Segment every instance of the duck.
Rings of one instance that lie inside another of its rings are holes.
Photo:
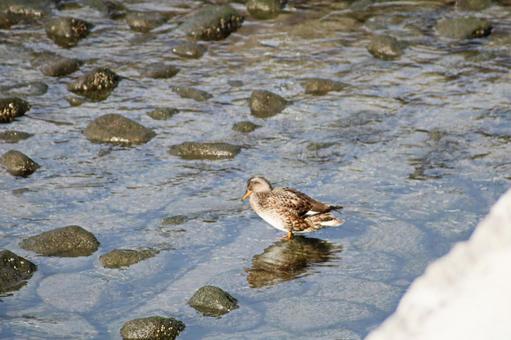
[[[279,230],[287,233],[284,239],[291,240],[294,234],[313,232],[325,227],[334,227],[342,225],[345,221],[333,215],[333,211],[342,209],[342,206],[326,204],[314,199],[303,193],[294,189],[285,187],[279,188],[273,188],[270,182],[265,178],[261,176],[253,176],[247,180],[246,192],[242,197],[242,201],[249,199],[250,206],[262,219],[273,227]]]

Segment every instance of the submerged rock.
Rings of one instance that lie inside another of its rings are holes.
[[[171,87],[172,91],[178,94],[180,97],[185,98],[193,99],[197,101],[205,101],[213,97],[212,96],[211,94],[205,91],[193,88],[192,87],[174,86],[175,87]]]
[[[24,239],[19,244],[22,249],[33,251],[44,256],[52,256],[69,257],[88,256],[95,252],[98,248],[100,243],[93,234],[79,226],[71,225],[41,233],[41,234]]]
[[[17,21],[23,21],[32,22],[48,15],[51,4],[50,0],[41,0],[37,1],[29,0],[8,0],[0,2],[0,10],[3,10],[4,13],[11,15],[15,17]]]
[[[46,83],[38,81],[27,82],[21,83],[11,86],[7,89],[6,89],[10,95],[23,97],[36,96],[41,96],[47,93],[48,89],[48,85]]]
[[[11,150],[2,155],[0,159],[0,164],[2,164],[11,175],[16,176],[20,176],[25,177],[30,175],[37,170],[40,166],[26,155],[16,150]]]
[[[236,145],[225,143],[209,143],[189,142],[185,142],[170,147],[169,152],[172,155],[178,156],[184,159],[191,160],[211,160],[232,159],[241,151],[241,147]]]
[[[401,45],[397,39],[391,36],[374,36],[371,40],[367,48],[370,53],[375,57],[380,59],[389,60],[395,59],[399,58],[402,54],[402,49]]]
[[[72,58],[60,57],[55,57],[54,59],[49,61],[41,66],[40,69],[43,74],[47,76],[60,77],[68,75],[78,70],[83,64],[83,62],[77,59]]]
[[[18,290],[25,285],[27,280],[29,280],[37,269],[36,265],[24,258],[19,256],[8,250],[2,250],[0,253],[0,294],[6,293],[6,292]]]
[[[131,320],[125,323],[121,328],[120,333],[123,339],[138,339],[171,340],[176,338],[185,328],[185,324],[182,322],[173,318],[169,318],[157,316],[149,317]]]
[[[17,97],[11,97],[5,98],[0,99],[0,123],[8,123],[12,121],[17,117],[24,115],[26,111],[30,110],[31,107],[29,103],[26,101]]]
[[[491,5],[492,1],[490,0],[456,0],[456,8],[460,10],[473,11],[478,11],[483,10],[487,8]]]
[[[147,65],[142,75],[145,77],[157,79],[165,79],[174,77],[179,71],[180,70],[176,67],[172,65],[167,65],[160,63],[157,64]]]
[[[171,117],[179,112],[179,110],[175,108],[157,108],[152,111],[146,114],[150,117],[156,120],[166,120],[171,118]]]
[[[202,57],[206,51],[207,50],[205,46],[195,43],[197,42],[191,41],[186,41],[172,48],[171,52],[183,58],[197,59]]]
[[[212,316],[219,317],[239,307],[236,299],[226,292],[219,288],[214,286],[204,286],[197,290],[188,302],[189,305],[203,314],[207,316]]]
[[[29,138],[34,135],[32,134],[21,131],[11,130],[8,130],[0,132],[0,140],[1,140],[7,143],[16,143],[22,140],[24,140]]]
[[[100,261],[104,268],[114,268],[127,267],[142,261],[149,258],[153,257],[159,252],[151,249],[140,250],[122,249],[115,249],[106,254],[100,256]]]
[[[487,20],[474,17],[460,17],[458,18],[446,18],[439,21],[436,25],[436,31],[442,36],[453,39],[467,39],[485,37],[491,34],[492,26]]]
[[[164,16],[157,12],[132,12],[127,14],[125,19],[130,28],[135,31],[140,32],[144,32],[142,33],[148,32],[157,27],[165,23],[167,19]]]
[[[303,80],[303,85],[306,94],[318,95],[322,95],[326,94],[331,91],[341,91],[345,86],[343,83],[327,79],[317,78],[308,78]]]
[[[80,19],[69,17],[61,17],[52,20],[47,24],[46,29],[47,36],[58,45],[65,48],[70,48],[76,46],[80,40],[86,37],[90,32],[93,26],[92,24]]]
[[[233,130],[236,131],[244,133],[249,133],[260,127],[260,125],[255,124],[249,121],[243,121],[241,122],[235,123],[232,127]]]
[[[109,18],[114,20],[123,18],[127,15],[127,10],[125,6],[121,3],[117,1],[111,0],[84,0],[85,3],[95,9],[102,13]]]
[[[269,91],[263,90],[254,90],[251,95],[249,102],[250,109],[252,114],[253,115],[259,118],[267,118],[275,115],[281,112],[288,105],[288,101],[282,97]]]
[[[205,5],[189,17],[178,27],[181,31],[195,39],[200,40],[220,40],[224,39],[237,30],[242,24],[245,18],[229,5],[215,6],[217,5]]]
[[[281,10],[284,6],[287,1],[277,0],[247,0],[246,3],[247,10],[253,18],[262,19],[271,19],[276,17],[280,14]]]
[[[117,86],[121,78],[115,73],[109,69],[105,68],[97,68],[80,77],[71,83],[68,84],[68,90],[78,95],[83,96],[92,100],[102,100],[106,99]]]
[[[11,13],[0,12],[0,29],[8,29],[12,26],[19,22],[19,18]]]
[[[150,140],[156,135],[153,130],[149,129],[134,121],[118,114],[106,114],[97,118],[88,125],[84,132],[85,136],[92,142],[102,143],[123,144],[140,144],[148,142]]]

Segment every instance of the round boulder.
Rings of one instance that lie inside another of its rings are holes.
[[[127,267],[142,261],[149,258],[154,257],[158,253],[156,250],[148,249],[142,250],[120,249],[115,249],[106,254],[100,256],[100,261],[104,268],[114,268]]]
[[[34,135],[26,132],[13,130],[8,130],[0,132],[0,140],[1,140],[7,143],[16,143],[22,140],[24,140],[29,138]]]
[[[223,5],[219,6],[213,5],[205,5],[191,15],[179,26],[179,30],[193,38],[199,40],[221,40],[227,37],[241,26],[245,18],[229,5]]]
[[[0,123],[8,123],[13,121],[17,117],[21,116],[31,108],[30,104],[26,101],[17,97],[11,97],[5,98],[0,99]]]
[[[263,90],[254,90],[251,95],[249,100],[249,104],[252,115],[253,115],[259,118],[267,118],[275,115],[281,112],[288,105],[288,101],[282,97],[276,94],[269,91]]]
[[[178,156],[184,159],[191,160],[211,160],[232,159],[240,152],[241,148],[240,146],[224,143],[215,143],[185,142],[170,147],[169,152],[172,155]]]
[[[191,87],[175,86],[171,88],[173,92],[174,92],[183,98],[187,98],[195,100],[200,102],[205,101],[213,97],[212,96],[211,94],[205,91],[193,88]]]
[[[232,129],[235,131],[244,133],[248,133],[252,132],[256,129],[260,127],[260,125],[255,124],[249,121],[243,121],[241,122],[240,122],[233,124]]]
[[[36,265],[24,258],[19,256],[8,250],[0,250],[0,294],[6,293],[6,292],[18,290],[25,285],[27,280],[29,280],[37,269]]]
[[[82,66],[83,62],[77,59],[72,58],[60,57],[55,57],[54,59],[49,61],[45,64],[40,67],[41,72],[47,76],[56,77],[60,77],[68,75],[78,70]]]
[[[68,90],[78,95],[80,95],[90,99],[98,101],[106,99],[117,86],[121,78],[114,72],[106,68],[97,68],[73,81],[67,85]]]
[[[190,41],[186,41],[172,48],[171,52],[182,58],[197,59],[202,57],[206,51],[206,47],[202,45],[197,44],[196,42]]]
[[[158,120],[166,120],[171,118],[171,117],[179,112],[179,110],[175,108],[157,108],[152,111],[146,114],[153,119]]]
[[[124,144],[124,145],[137,144],[142,144],[148,142],[156,135],[154,131],[145,127],[138,123],[119,114],[106,114],[97,118],[90,123],[84,131],[85,137],[92,142],[101,143]]]
[[[188,302],[190,306],[205,315],[217,317],[221,316],[239,307],[236,299],[226,292],[219,288],[214,286],[204,286],[197,290]]]
[[[179,71],[180,70],[176,67],[172,65],[167,65],[159,63],[157,64],[148,65],[145,69],[142,74],[142,76],[150,78],[159,79],[166,79],[174,77]]]
[[[51,20],[47,25],[46,30],[47,36],[58,45],[65,48],[68,48],[76,46],[80,40],[84,38],[90,33],[90,29],[92,29],[93,25],[83,20],[69,17],[62,17]]]
[[[14,176],[19,176],[26,177],[30,175],[37,170],[40,166],[25,154],[19,151],[15,150],[10,150],[1,156],[0,160],[0,164],[4,166],[9,173]]]
[[[367,48],[368,50],[374,57],[385,60],[391,60],[399,58],[402,54],[402,49],[401,45],[398,40],[391,36],[374,36],[371,40]]]
[[[98,248],[100,244],[94,235],[81,227],[74,225],[64,227],[41,233],[41,234],[24,239],[19,244],[22,249],[33,251],[44,256],[52,256],[69,257],[88,256],[95,252]]]
[[[173,318],[169,318],[158,316],[153,316],[151,317],[141,318],[128,321],[121,327],[120,333],[123,339],[128,339],[133,340],[140,339],[171,340],[176,338],[185,328],[185,324],[182,322]]]
[[[304,88],[306,94],[319,95],[324,95],[331,91],[341,91],[345,86],[344,84],[339,82],[327,79],[317,78],[309,78],[304,80],[302,84]]]

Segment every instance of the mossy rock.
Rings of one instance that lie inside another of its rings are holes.
[[[254,90],[250,96],[249,103],[251,114],[259,118],[266,118],[271,117],[279,113],[287,107],[288,101],[282,97],[276,94],[269,91],[263,90]]]
[[[122,338],[126,340],[150,339],[159,340],[171,340],[176,338],[185,328],[185,324],[177,319],[158,316],[149,317],[132,320],[125,322],[120,331]]]
[[[27,280],[29,280],[37,269],[37,266],[28,260],[15,254],[8,250],[0,250],[0,294],[17,290],[24,286]]]
[[[154,131],[145,127],[138,123],[121,115],[115,114],[107,114],[99,117],[92,121],[87,127],[84,132],[85,136],[92,142],[101,143],[122,144],[123,145],[142,144],[148,142],[156,135]]]
[[[100,261],[104,268],[116,268],[127,267],[142,261],[149,258],[153,257],[159,252],[151,249],[138,250],[126,249],[115,249],[106,254],[100,256]]]
[[[9,173],[14,176],[19,176],[26,177],[30,175],[36,171],[40,166],[28,156],[21,152],[16,150],[8,150],[0,159],[0,164],[4,166]]]
[[[26,101],[17,97],[10,97],[8,98],[0,98],[0,123],[8,123],[13,121],[17,117],[23,116],[32,106]]]
[[[233,159],[240,151],[242,147],[233,144],[217,142],[207,142],[203,143],[199,142],[185,142],[170,147],[169,152],[172,155],[178,156],[184,159],[191,160],[212,160]]]
[[[33,251],[41,255],[46,256],[75,257],[82,256],[88,256],[95,252],[98,248],[100,243],[92,233],[79,226],[71,225],[41,233],[41,234],[26,238],[19,243],[20,247],[26,250]]]
[[[204,286],[197,290],[188,302],[189,305],[206,316],[210,316],[219,317],[239,307],[236,299],[226,292],[219,288],[214,286]]]

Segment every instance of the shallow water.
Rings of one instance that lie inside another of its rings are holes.
[[[172,20],[147,34],[132,32],[123,20],[113,21],[88,6],[61,12],[53,9],[53,14],[82,17],[95,24],[94,32],[72,49],[61,49],[49,40],[39,24],[21,24],[0,32],[0,77],[3,89],[24,83],[45,82],[49,88],[45,94],[25,97],[33,106],[26,116],[0,128],[27,131],[35,136],[15,144],[0,143],[0,154],[15,147],[43,166],[29,178],[15,178],[2,171],[0,175],[0,245],[38,264],[38,270],[26,287],[0,301],[0,338],[117,338],[124,321],[150,315],[173,316],[187,324],[181,338],[322,338],[361,339],[393,311],[408,286],[432,260],[446,253],[455,241],[466,240],[494,201],[508,188],[511,177],[509,114],[511,49],[505,38],[511,30],[511,8],[497,5],[476,14],[491,19],[495,29],[490,37],[460,43],[439,38],[432,29],[438,18],[464,14],[439,2],[387,2],[368,6],[326,1],[291,2],[287,12],[270,22],[247,19],[242,28],[224,41],[207,43],[208,51],[200,60],[181,60],[170,52],[179,40],[172,33],[176,24]],[[240,200],[247,178],[260,173],[278,185],[294,187],[321,200],[344,205],[344,226],[318,231],[296,247],[280,242],[280,233],[265,224]],[[101,243],[100,250],[88,257],[72,258],[40,257],[17,246],[22,238],[68,224],[77,224],[94,233]],[[143,146],[125,147],[91,144],[81,133],[92,119],[104,113],[119,113],[155,130],[158,136]],[[70,107],[66,83],[96,66],[106,66],[125,77],[107,100]],[[188,161],[167,154],[169,146],[186,141],[220,141],[244,146],[240,154],[230,161]],[[185,303],[205,283],[219,286],[237,298],[241,307],[219,319],[203,317]],[[63,78],[44,77],[30,62],[35,52],[50,51],[87,61],[80,71]],[[285,111],[269,119],[252,118],[246,101],[253,89],[268,89],[294,102]],[[104,269],[98,256],[116,248],[160,248],[158,256],[123,270]],[[372,33],[388,33],[409,44],[398,61],[384,61],[373,58],[366,49]],[[345,90],[318,97],[304,94],[299,79],[317,76],[345,82]],[[186,12],[201,4],[197,1],[126,1],[130,9]],[[168,62],[182,69],[173,79],[162,80],[141,78],[138,73],[153,62]],[[169,89],[174,85],[193,86],[209,92],[215,97],[203,103],[181,98]],[[296,28],[318,18],[331,23],[333,29],[304,37]],[[181,112],[166,121],[153,120],[145,114],[158,106],[178,107]],[[246,119],[263,126],[248,135],[231,130],[232,124]],[[344,30],[338,22],[347,16],[365,19]],[[178,224],[164,223],[166,218],[183,215]]]

